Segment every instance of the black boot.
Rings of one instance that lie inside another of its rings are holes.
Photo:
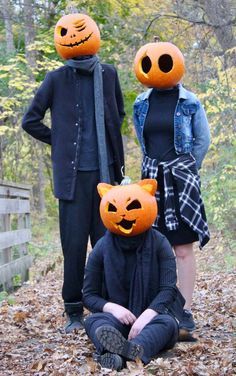
[[[115,328],[109,325],[104,325],[97,328],[95,334],[100,343],[108,352],[122,356],[122,357],[130,360],[134,360],[137,358],[141,358],[143,354],[143,350],[142,346],[135,343],[131,341],[125,339],[121,333]]]
[[[98,353],[93,354],[93,360],[97,362],[104,368],[106,368],[119,371],[125,367],[125,361],[120,355],[107,352],[103,354],[96,354]]]
[[[67,322],[65,326],[65,331],[66,333],[70,333],[75,329],[82,329],[83,327],[83,305],[81,302],[78,302],[74,303],[64,303],[66,316],[67,316]]]

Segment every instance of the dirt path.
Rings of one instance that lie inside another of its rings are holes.
[[[116,375],[116,372],[102,369],[92,361],[91,355],[93,348],[89,342],[84,331],[68,335],[63,334],[64,319],[62,315],[62,302],[60,293],[61,289],[62,274],[61,257],[54,264],[52,269],[39,281],[33,281],[19,289],[14,295],[14,304],[3,303],[0,309],[0,376],[12,375],[17,376],[26,375],[44,376],[48,375],[57,376],[92,375]],[[193,343],[178,343],[175,348],[153,361],[144,369],[141,364],[128,363],[128,369],[119,373],[119,375],[164,375],[183,376],[234,375],[233,366],[233,317],[236,311],[235,306],[234,282],[235,274],[223,271],[226,268],[221,246],[217,252],[217,245],[220,239],[214,238],[204,253],[198,253],[198,263],[203,271],[199,271],[193,309],[198,327],[196,334],[199,342]],[[51,263],[49,268],[44,266],[44,270],[51,268]]]

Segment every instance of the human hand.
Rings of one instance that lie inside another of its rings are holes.
[[[136,320],[132,326],[130,331],[129,334],[128,339],[130,340],[136,337],[142,330],[157,314],[157,312],[151,309],[146,309]]]
[[[118,304],[109,302],[105,304],[103,308],[103,312],[107,312],[112,314],[115,317],[122,323],[127,325],[131,325],[135,322],[136,318],[134,314],[130,311],[124,307]]]

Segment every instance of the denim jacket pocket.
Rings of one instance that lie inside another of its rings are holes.
[[[189,105],[187,105],[182,107],[183,115],[183,124],[185,127],[185,131],[188,136],[191,132],[190,129],[191,119],[192,121],[192,116],[196,113],[197,109],[197,105],[193,104]]]
[[[197,104],[193,103],[192,104],[186,105],[184,105],[182,106],[183,114],[187,116],[191,116],[196,113],[198,108]]]

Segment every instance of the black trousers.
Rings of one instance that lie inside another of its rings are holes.
[[[106,230],[100,218],[99,210],[100,198],[97,189],[97,185],[100,179],[99,175],[99,171],[78,171],[74,197],[73,201],[59,200],[59,217],[61,242],[64,259],[64,279],[62,291],[62,296],[65,303],[73,303],[82,301],[82,290],[84,275],[84,271],[88,241],[89,237],[93,248],[99,238],[103,236]],[[111,181],[114,182],[113,168],[110,168]]]
[[[144,352],[142,359],[145,365],[150,362],[152,358],[158,355],[160,351],[172,348],[178,340],[178,326],[176,320],[171,316],[167,314],[159,314],[155,317],[154,317],[133,340],[131,341],[143,346]],[[103,325],[111,325],[121,332],[124,337],[127,338],[131,327],[123,324],[110,313],[98,312],[100,313],[95,313],[87,317],[85,321],[85,329],[89,337],[92,341],[96,348],[97,352],[101,354],[105,351],[99,342],[95,334],[97,328]]]

